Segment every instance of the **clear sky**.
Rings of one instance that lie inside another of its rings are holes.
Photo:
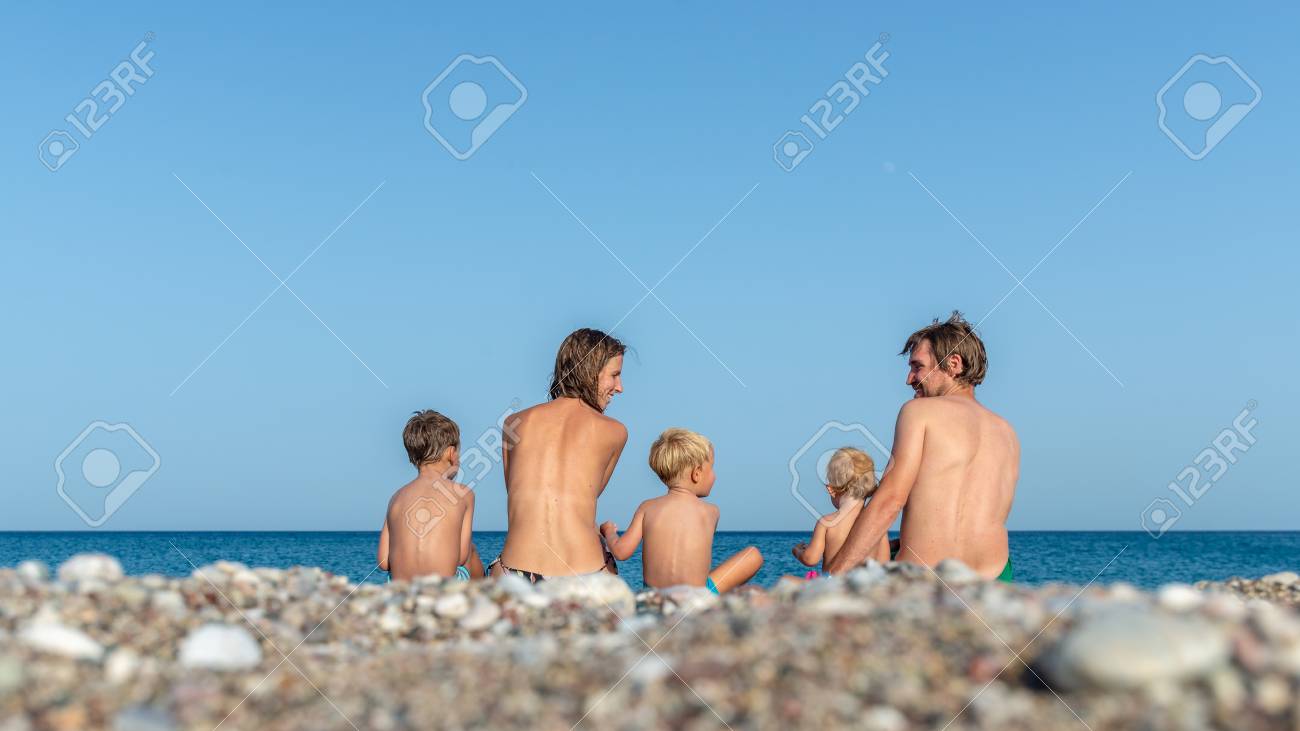
[[[1292,5],[1184,3],[1002,6],[951,4],[548,6],[265,7],[8,5],[0,23],[0,75],[7,93],[0,128],[0,286],[4,343],[0,379],[5,531],[85,528],[59,492],[55,461],[92,422],[128,423],[158,456],[158,464],[123,431],[94,430],[65,457],[65,493],[95,518],[127,479],[144,479],[103,529],[377,529],[390,492],[411,477],[399,436],[411,410],[434,407],[459,421],[468,446],[512,404],[543,400],[556,345],[577,326],[610,328],[633,347],[611,415],[627,424],[631,438],[598,512],[623,524],[637,503],[661,490],[645,463],[649,443],[667,426],[689,426],[715,441],[722,529],[806,529],[813,520],[791,493],[790,459],[830,420],[861,425],[888,446],[897,409],[910,394],[898,350],[910,331],[957,308],[979,323],[992,361],[978,397],[1019,429],[1024,454],[1012,529],[1141,529],[1141,514],[1253,399],[1256,441],[1193,506],[1182,505],[1176,529],[1296,529],[1294,470],[1296,325],[1297,73]],[[1159,127],[1156,94],[1193,55],[1230,56],[1263,96],[1223,64],[1194,67],[1172,85],[1168,128],[1189,143],[1233,108],[1247,112],[1203,159],[1193,161]],[[885,75],[853,109],[844,85],[830,92],[830,133],[822,140],[800,117],[820,125],[826,95],[884,35]],[[432,88],[434,125],[461,154],[479,121],[481,145],[461,161],[426,129],[423,93],[462,54],[496,57],[527,95],[489,64],[461,64]],[[478,486],[477,529],[504,529],[504,489],[497,465]],[[68,118],[90,127],[82,100],[114,73],[146,77],[104,122],[115,86],[101,88],[89,139]],[[774,145],[791,129],[815,145],[790,173],[774,160]],[[47,141],[53,129],[79,145],[60,168]],[[863,438],[834,428],[810,453]],[[830,509],[815,485],[805,493],[816,509]]]

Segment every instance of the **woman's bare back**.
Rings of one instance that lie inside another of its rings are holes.
[[[508,534],[500,559],[511,568],[553,576],[592,572],[606,564],[596,525],[596,500],[607,484],[628,436],[624,426],[574,398],[560,398],[523,411],[509,418],[503,460],[508,502]]]

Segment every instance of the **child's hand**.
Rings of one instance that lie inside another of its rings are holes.
[[[617,525],[612,521],[607,521],[601,524],[600,529],[601,534],[607,539],[617,539]]]
[[[801,543],[795,545],[792,550],[793,555],[798,559],[802,559],[802,555],[807,548],[807,543]]]

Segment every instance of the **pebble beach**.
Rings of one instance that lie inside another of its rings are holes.
[[[870,564],[841,577],[746,588],[721,598],[689,586],[637,594],[616,577],[556,580],[534,586],[518,578],[466,583],[433,579],[385,584],[359,583],[312,568],[267,569],[222,562],[198,568],[190,577],[126,576],[112,556],[84,553],[55,568],[33,561],[0,571],[0,731],[111,729],[122,731],[490,728],[755,729],[850,727],[860,729],[1300,729],[1300,576],[1292,573],[1141,591],[1127,584],[1028,587],[985,582],[956,561],[931,569],[908,564]]]

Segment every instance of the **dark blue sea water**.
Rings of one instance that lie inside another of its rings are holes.
[[[1300,569],[1300,532],[1169,532],[1155,540],[1144,532],[1011,532],[1010,541],[1017,582],[1032,584],[1059,582],[1083,584],[1095,579],[1102,584],[1123,581],[1150,588],[1165,583],[1223,579],[1233,576],[1255,577],[1279,571]],[[218,560],[238,561],[251,566],[318,566],[352,580],[385,581],[387,575],[374,569],[378,532],[0,532],[0,566],[12,566],[25,559],[39,559],[54,567],[75,553],[96,551],[116,555],[128,573],[186,576],[193,570],[186,556],[199,566]],[[756,545],[767,560],[756,581],[769,586],[785,574],[801,575],[807,570],[790,555],[791,546],[809,537],[803,532],[718,532],[714,541],[715,563],[747,545]],[[474,539],[485,563],[497,554],[505,538],[503,532],[478,532]],[[621,574],[636,590],[641,588],[640,552],[620,565]]]

